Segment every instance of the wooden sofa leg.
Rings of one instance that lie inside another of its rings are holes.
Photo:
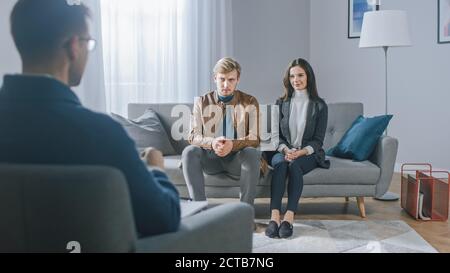
[[[357,202],[361,217],[364,218],[366,218],[365,206],[364,201],[364,197],[357,197]]]

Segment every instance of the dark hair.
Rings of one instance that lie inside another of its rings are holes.
[[[290,63],[288,69],[287,69],[283,80],[284,88],[284,93],[281,99],[285,101],[289,100],[294,92],[294,90],[290,82],[290,70],[294,67],[298,66],[302,68],[306,72],[307,80],[307,92],[311,100],[316,100],[320,99],[318,94],[316,81],[314,72],[310,64],[305,60],[300,58],[295,60]]]
[[[64,45],[65,39],[69,38],[73,35],[80,35],[87,31],[87,18],[91,16],[88,8],[82,4],[72,0],[19,0],[15,5],[11,14],[10,20],[11,24],[11,32],[16,46],[23,60],[42,60],[53,57],[55,50]]]

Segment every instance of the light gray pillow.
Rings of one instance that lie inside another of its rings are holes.
[[[136,119],[132,120],[128,119],[116,114],[112,113],[112,118],[121,124],[132,139],[135,141],[137,150],[141,153],[145,148],[152,147],[159,149],[164,155],[177,155],[169,140],[167,133],[162,125],[160,120],[156,112],[149,108],[143,115]]]

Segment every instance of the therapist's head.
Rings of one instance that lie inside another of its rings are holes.
[[[77,86],[80,82],[85,69],[88,58],[88,51],[93,50],[95,46],[95,42],[89,34],[88,21],[90,14],[89,9],[79,1],[69,0],[19,0],[15,5],[10,17],[11,25],[11,32],[16,46],[22,59],[23,71],[25,73],[50,74],[70,86]]]

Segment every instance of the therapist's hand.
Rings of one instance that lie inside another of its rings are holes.
[[[141,159],[150,167],[156,167],[161,169],[164,170],[164,160],[162,152],[156,149],[157,148],[149,147],[151,148],[146,148],[141,154]]]

